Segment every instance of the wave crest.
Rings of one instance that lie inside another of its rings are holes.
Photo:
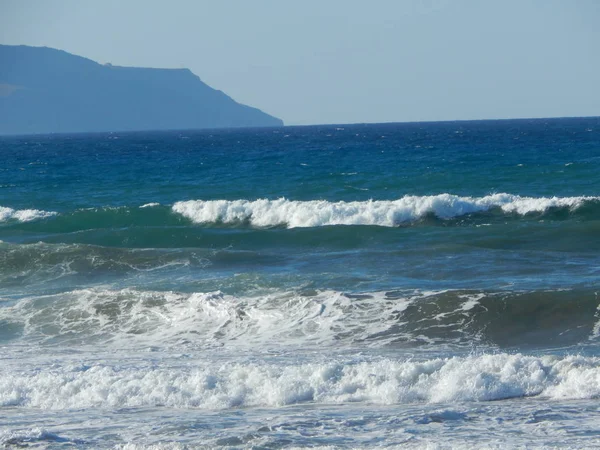
[[[530,396],[539,396],[550,399],[591,399],[600,396],[600,360],[594,357],[574,356],[561,357],[498,353],[475,356],[427,359],[422,361],[381,359],[359,361],[336,357],[313,363],[275,363],[204,361],[190,367],[167,368],[159,366],[113,366],[101,364],[54,367],[49,370],[34,369],[17,373],[5,372],[0,383],[0,406],[17,406],[55,410],[72,408],[165,406],[176,408],[223,409],[244,406],[279,406],[304,403],[327,404],[357,403],[388,404],[442,403],[468,401],[489,401]]]
[[[39,219],[41,219],[56,215],[57,213],[55,212],[32,209],[16,210],[8,207],[4,207],[0,206],[0,223],[10,221],[27,222]]]
[[[59,294],[23,298],[12,305],[0,309],[0,341],[15,339],[61,345],[102,343],[115,346],[142,347],[159,345],[175,348],[214,348],[227,344],[230,348],[317,347],[423,347],[491,345],[501,348],[524,348],[557,347],[587,343],[598,339],[600,332],[597,297],[593,291],[480,292],[474,291],[405,292],[396,291],[353,294],[334,291],[273,291],[238,297],[219,292],[187,293],[151,291],[83,289]]]
[[[372,225],[390,227],[420,219],[431,214],[441,219],[449,219],[474,213],[483,212],[498,208],[505,213],[515,213],[521,215],[537,212],[544,212],[551,208],[568,208],[572,210],[578,208],[586,202],[599,200],[599,197],[523,197],[516,195],[502,193],[479,197],[463,197],[445,193],[431,196],[405,196],[397,200],[376,200],[347,202],[343,201],[333,202],[323,200],[301,201],[294,201],[283,198],[275,200],[263,199],[253,200],[199,200],[181,201],[174,204],[172,210],[196,223],[206,224],[219,222],[227,224],[246,223],[258,227],[285,226],[290,228],[335,225]]]

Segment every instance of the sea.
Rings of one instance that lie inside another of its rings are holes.
[[[254,129],[18,136],[0,138],[0,448],[75,449],[482,448],[600,448],[600,118],[553,119],[313,126]]]

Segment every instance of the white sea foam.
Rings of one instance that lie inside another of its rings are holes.
[[[15,372],[2,370],[0,380],[0,407],[15,406],[56,410],[72,408],[107,407],[114,408],[156,406],[179,408],[222,409],[244,406],[279,406],[309,402],[320,404],[363,403],[388,405],[394,404],[443,403],[471,401],[486,401],[533,396],[539,396],[552,400],[597,398],[600,394],[600,359],[595,357],[573,356],[533,356],[518,354],[499,353],[464,357],[438,358],[419,361],[384,358],[358,361],[336,356],[317,362],[291,363],[287,360],[264,362],[209,361],[202,359],[179,367],[139,363],[129,366],[98,363],[89,365],[53,365],[43,369],[20,370]]]
[[[164,291],[82,289],[49,295],[25,297],[11,302],[0,309],[0,322],[9,325],[4,338],[31,344],[106,346],[113,348],[157,349],[183,351],[226,346],[231,349],[338,348],[383,348],[399,345],[412,348],[423,346],[439,350],[467,345],[500,346],[520,344],[520,335],[527,345],[527,331],[517,326],[511,330],[511,308],[502,309],[505,302],[521,303],[520,294],[510,295],[500,292],[483,293],[456,291],[398,291],[352,294],[335,291],[291,291],[271,289],[239,296],[228,295],[218,291],[191,293]],[[563,314],[560,323],[556,323],[556,313],[549,311],[546,316],[554,319],[555,327],[542,330],[556,346],[560,341],[570,345],[576,340],[597,339],[599,327],[591,316],[587,323],[569,322],[571,315]],[[493,323],[501,319],[507,324],[499,327]],[[578,332],[569,332],[571,326],[577,326]]]
[[[466,312],[471,310],[478,305],[480,300],[485,297],[485,294],[478,294],[474,295],[466,295],[460,296],[466,300],[461,306],[460,308],[461,310]]]
[[[435,293],[414,293],[410,295],[389,297],[383,292],[367,294],[354,298],[338,291],[324,291],[308,294],[291,291],[275,291],[249,296],[237,297],[217,292],[187,294],[174,292],[140,291],[132,289],[114,290],[83,289],[59,294],[23,298],[14,304],[0,309],[0,319],[22,329],[22,338],[31,341],[93,344],[99,342],[121,346],[125,341],[127,346],[147,347],[153,345],[188,345],[204,347],[226,345],[235,347],[324,345],[333,343],[337,346],[366,341],[365,345],[382,346],[389,340],[397,339],[403,334],[399,331],[386,337],[390,328],[398,326],[398,317],[415,300],[427,297]],[[371,336],[378,336],[371,342]]]
[[[11,448],[12,446],[19,447],[29,447],[28,444],[37,441],[41,441],[45,440],[50,441],[66,440],[53,433],[37,427],[18,431],[0,430],[0,443],[7,448]]]
[[[21,222],[26,222],[49,217],[57,214],[56,212],[52,212],[34,209],[16,210],[8,207],[4,207],[0,206],[0,222],[5,222],[11,220],[15,220]]]
[[[183,444],[175,442],[170,442],[168,443],[144,444],[126,443],[128,444],[119,444],[115,446],[115,450],[187,450],[191,448],[196,448],[196,446],[192,447],[187,446]],[[197,448],[203,448],[202,446]]]
[[[140,206],[139,208],[141,209],[145,208],[149,208],[153,207],[160,206],[160,203],[156,202],[152,202]]]
[[[181,201],[174,204],[172,208],[174,212],[182,215],[196,223],[231,223],[248,222],[255,227],[263,227],[283,225],[290,227],[311,227],[331,225],[374,225],[392,227],[404,222],[414,221],[431,213],[441,219],[448,219],[464,215],[498,208],[507,213],[516,213],[522,215],[535,212],[542,212],[553,207],[576,209],[587,201],[600,199],[600,197],[523,197],[516,195],[502,193],[479,197],[462,197],[445,193],[432,196],[407,196],[391,201],[378,200],[347,202],[332,202],[323,200],[303,201],[294,201],[283,198],[275,200],[262,199],[252,200],[201,200]]]

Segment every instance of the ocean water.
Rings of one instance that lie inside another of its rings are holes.
[[[200,448],[591,448],[600,446],[600,118],[298,127],[271,129],[3,137],[0,146],[0,448],[171,449]]]

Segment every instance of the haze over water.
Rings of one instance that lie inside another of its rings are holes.
[[[600,393],[599,323],[600,233],[600,118],[301,127],[253,130],[4,137],[0,141],[0,394],[0,444],[38,448],[269,448],[318,446],[327,448],[426,447],[593,447],[599,445],[597,397]]]

